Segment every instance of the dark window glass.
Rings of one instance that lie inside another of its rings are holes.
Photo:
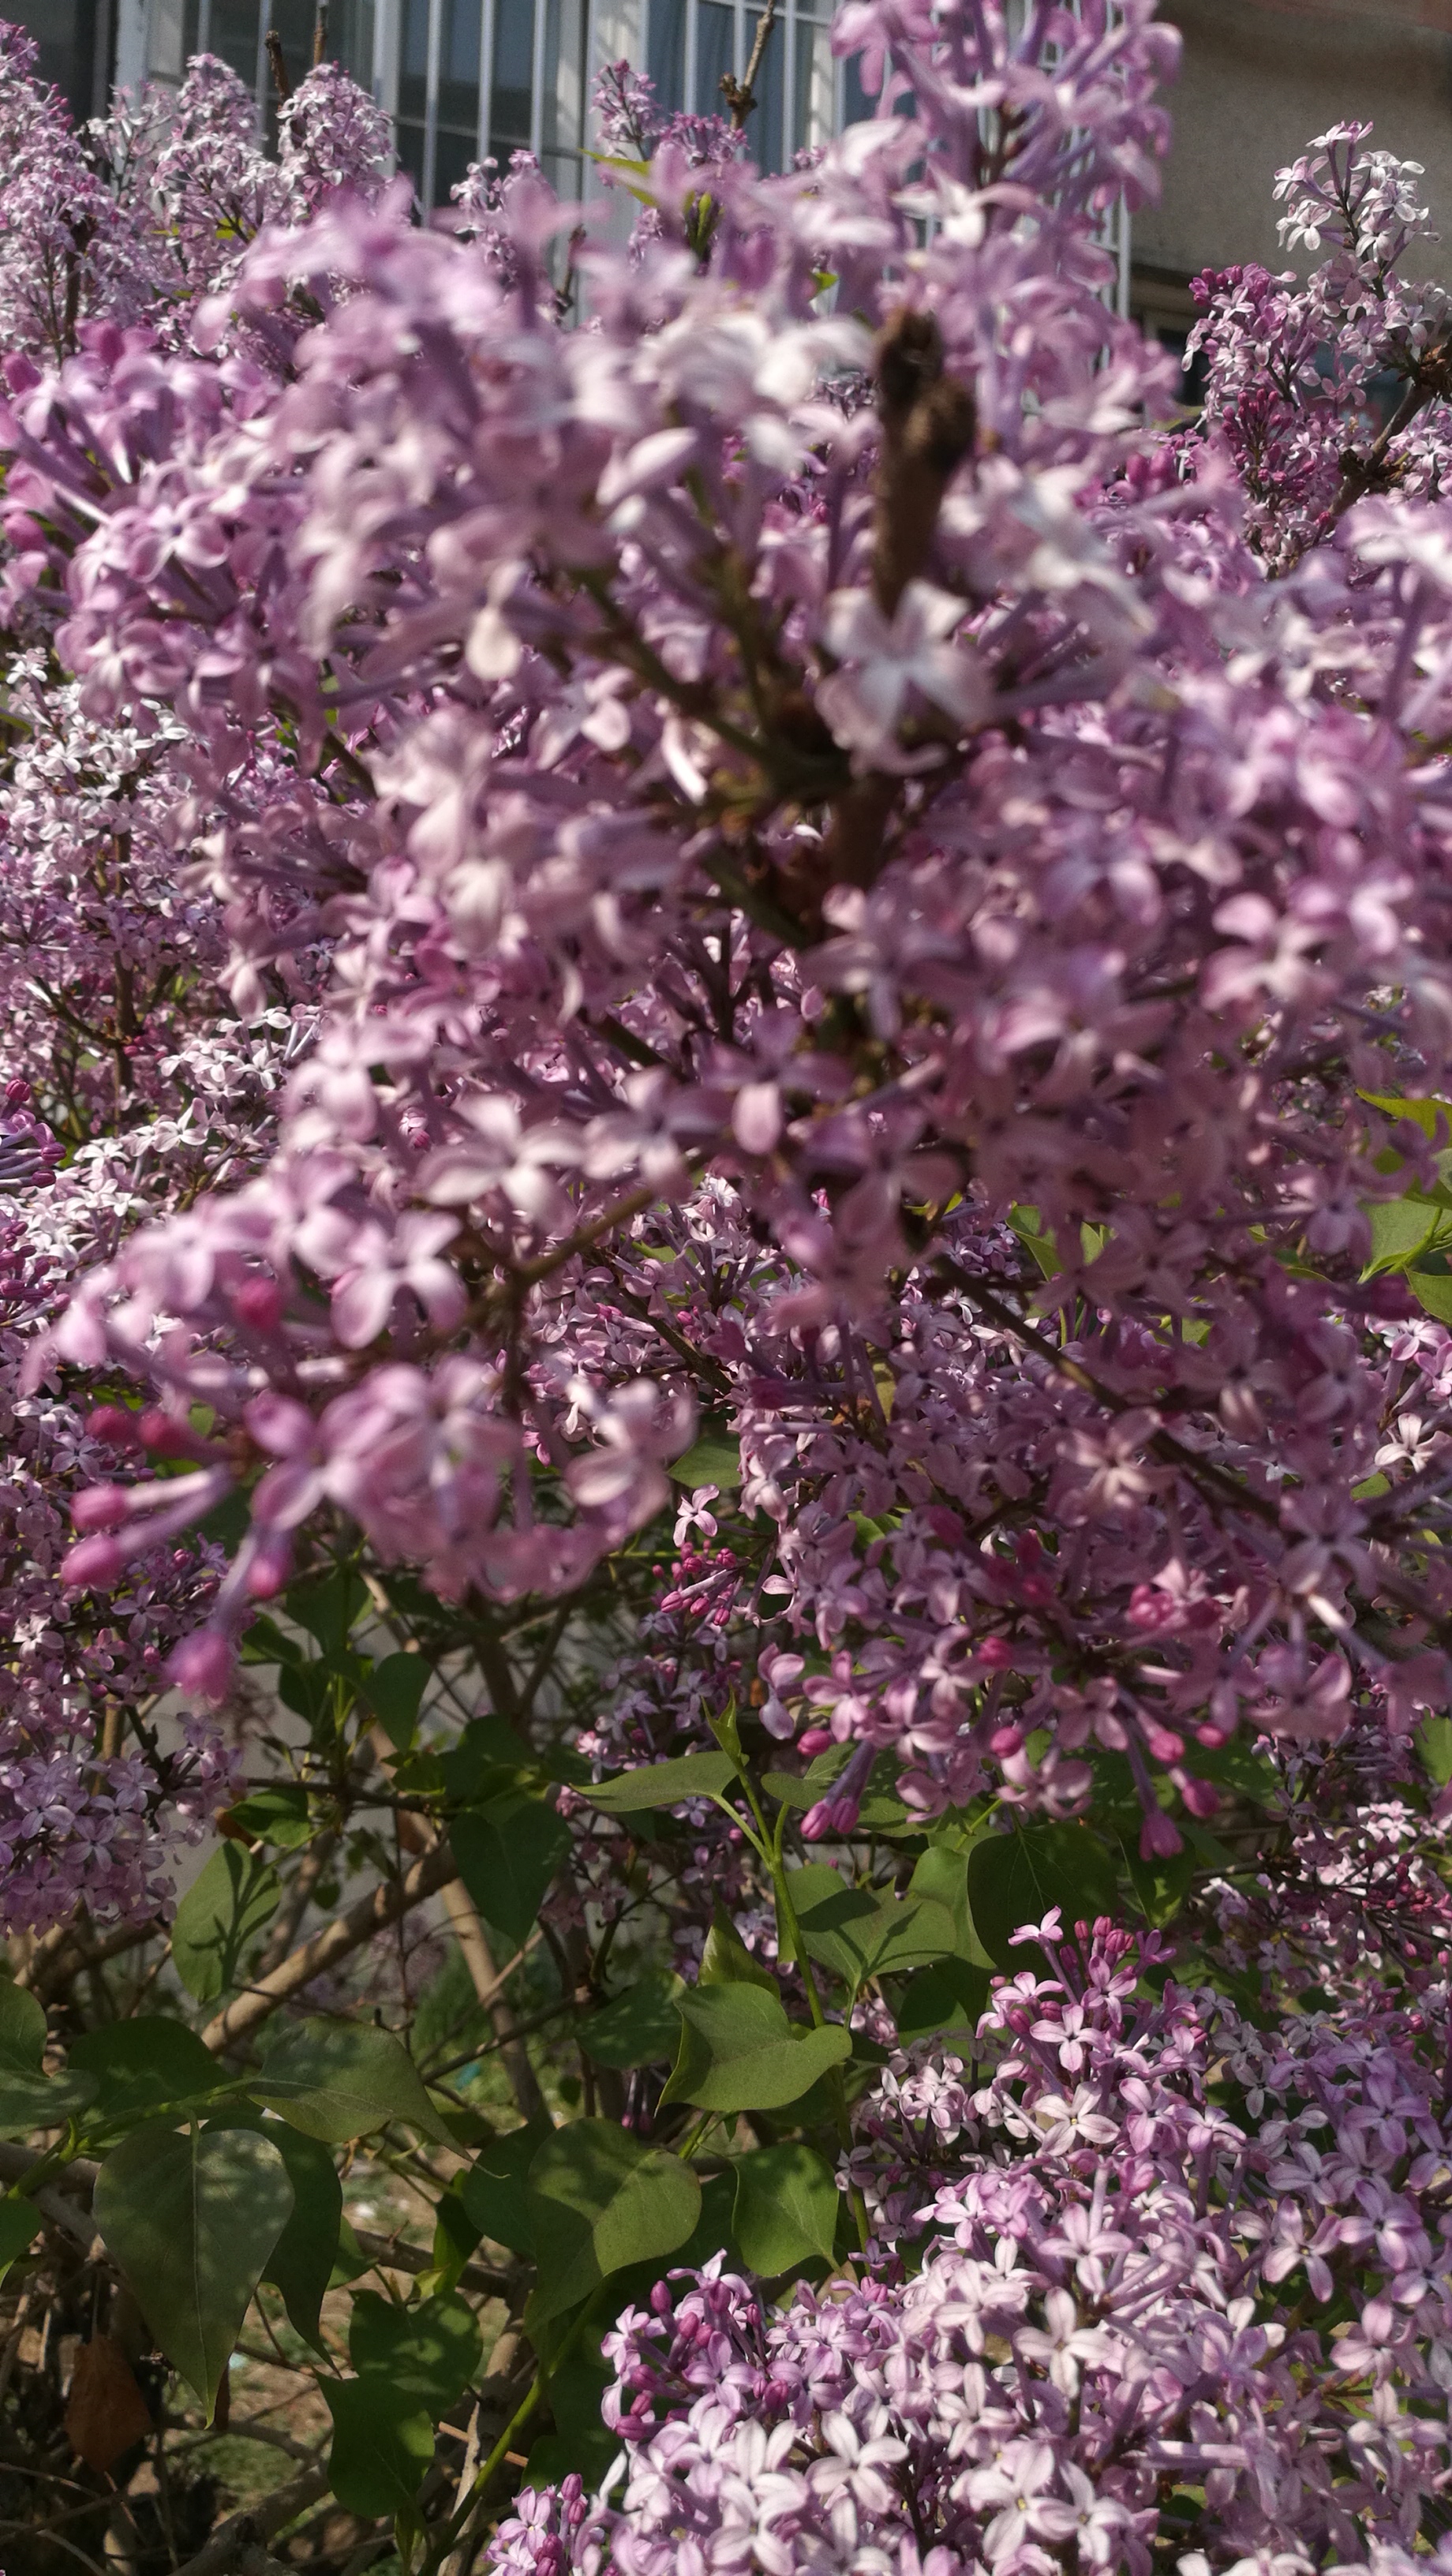
[[[478,124],[478,88],[481,29],[481,0],[443,0],[438,116],[441,125],[474,135]]]
[[[420,123],[399,119],[396,126],[397,149],[399,167],[411,178],[416,192],[421,193],[423,178],[424,148],[424,129]]]
[[[697,113],[721,115],[729,114],[720,86],[722,79],[734,71],[734,9],[718,5],[718,0],[700,0],[697,16],[695,104]]]
[[[477,138],[475,134],[447,129],[440,126],[436,138],[434,186],[435,205],[446,208],[451,205],[451,190],[462,181],[470,164],[478,158]]]
[[[853,54],[846,59],[843,68],[843,111],[844,123],[848,124],[869,119],[876,114],[877,100],[867,94],[862,85],[859,55]]]
[[[210,27],[210,50],[228,65],[243,81],[249,90],[255,93],[258,68],[258,0],[212,0]]]
[[[429,23],[429,0],[404,0],[401,19],[398,104],[400,117],[412,120],[422,119],[426,111]]]
[[[534,0],[496,0],[494,35],[490,127],[490,151],[504,168],[512,151],[530,146],[532,126]]]
[[[685,99],[686,0],[649,0],[647,69],[654,86],[659,105],[668,112],[677,112],[683,108]]]
[[[779,16],[770,33],[754,84],[756,105],[748,121],[747,140],[752,156],[763,171],[775,172],[783,168],[783,139],[785,28]],[[748,15],[746,30],[747,64],[761,24],[759,15]]]

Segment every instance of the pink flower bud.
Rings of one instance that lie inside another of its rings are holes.
[[[114,1446],[128,1446],[135,1442],[137,1435],[137,1417],[123,1408],[111,1404],[95,1408],[87,1418],[86,1429],[89,1436]]]
[[[1162,1810],[1156,1809],[1145,1817],[1141,1832],[1139,1849],[1141,1860],[1174,1857],[1182,1848],[1182,1837],[1173,1822]]]
[[[1177,1784],[1186,1808],[1198,1819],[1207,1820],[1217,1814],[1221,1802],[1219,1792],[1211,1782],[1186,1774],[1179,1777]]]
[[[69,1550],[63,1565],[64,1580],[72,1587],[108,1588],[116,1580],[127,1560],[127,1550],[113,1536],[96,1535],[84,1538]]]
[[[231,1682],[235,1659],[232,1645],[217,1630],[203,1627],[181,1641],[172,1653],[167,1666],[168,1679],[179,1689],[215,1700],[224,1698]]]
[[[245,1589],[250,1598],[261,1600],[274,1599],[285,1587],[291,1570],[292,1550],[287,1540],[278,1534],[259,1540],[246,1572]]]
[[[259,1332],[269,1334],[276,1332],[284,1310],[284,1301],[281,1289],[274,1280],[255,1278],[247,1281],[233,1293],[231,1303],[238,1320]]]
[[[148,1408],[140,1417],[137,1428],[141,1442],[151,1454],[163,1457],[176,1457],[190,1454],[195,1444],[188,1430],[160,1408]]]
[[[71,1513],[73,1524],[80,1532],[118,1528],[127,1518],[132,1506],[133,1496],[127,1488],[114,1484],[105,1484],[83,1490],[72,1499]]]

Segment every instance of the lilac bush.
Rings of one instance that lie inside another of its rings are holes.
[[[778,178],[753,164],[750,112],[670,118],[628,63],[601,81],[600,205],[562,204],[528,155],[474,167],[442,217],[422,221],[377,108],[326,59],[279,105],[274,156],[239,81],[210,57],[77,132],[13,29],[0,39],[6,222],[0,229],[0,1076],[0,1898],[12,1977],[0,1986],[0,2545],[16,2567],[301,2565],[595,2576],[1317,2571],[1452,2563],[1448,1820],[1452,1820],[1452,1033],[1447,299],[1406,272],[1428,231],[1417,171],[1341,123],[1279,180],[1289,269],[1200,280],[1204,407],[1115,305],[1104,218],[1153,197],[1178,42],[1144,0],[850,0],[833,27],[876,112]]]

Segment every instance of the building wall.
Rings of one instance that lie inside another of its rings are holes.
[[[86,119],[104,109],[109,86],[114,36],[113,0],[0,0],[0,16],[25,28],[36,40],[39,49],[38,76],[56,85],[78,119]]]
[[[1425,164],[1428,200],[1445,239],[1426,264],[1452,284],[1452,0],[1166,0],[1164,14],[1184,35],[1182,76],[1167,98],[1175,129],[1161,205],[1135,216],[1134,268],[1183,279],[1205,267],[1256,261],[1278,271],[1289,264],[1276,234],[1275,173],[1301,154],[1314,135],[1348,118],[1374,120],[1374,145]]]

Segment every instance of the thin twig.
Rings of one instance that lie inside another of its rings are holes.
[[[280,1966],[238,1995],[202,2032],[203,2043],[214,2055],[247,2035],[315,1979],[457,1878],[457,1866],[446,1842],[440,1841],[401,1878],[380,1884],[291,1954]]]
[[[278,103],[285,103],[291,94],[291,86],[286,67],[280,35],[274,27],[269,27],[266,36],[265,45]]]
[[[732,75],[726,74],[719,84],[731,111],[732,130],[741,131],[757,103],[754,85],[776,20],[778,0],[767,0],[767,5],[758,23],[756,35],[743,82],[738,84]]]

